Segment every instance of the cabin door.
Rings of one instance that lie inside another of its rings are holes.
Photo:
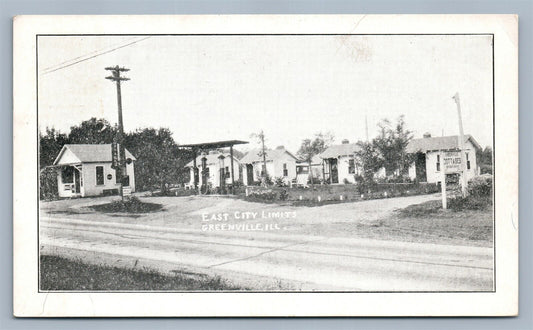
[[[423,153],[417,153],[416,156],[415,164],[416,178],[419,182],[427,182],[426,163],[426,155]]]
[[[329,159],[331,178],[331,183],[335,184],[338,183],[339,183],[338,170],[338,160],[335,158],[331,158]]]
[[[253,179],[253,165],[249,164],[246,164],[247,181],[247,185],[251,185],[252,184],[254,180]]]

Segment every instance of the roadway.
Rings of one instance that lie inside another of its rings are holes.
[[[492,248],[470,246],[407,242],[346,237],[333,237],[270,232],[214,231],[203,231],[199,228],[179,228],[155,225],[81,219],[74,217],[58,217],[42,216],[40,222],[40,248],[42,253],[81,259],[88,263],[103,264],[139,269],[148,268],[170,274],[178,272],[192,276],[220,276],[240,286],[254,290],[357,291],[491,291],[493,287],[493,261]]]

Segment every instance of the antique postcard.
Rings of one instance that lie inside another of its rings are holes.
[[[508,316],[518,314],[518,16],[511,15],[310,15],[306,16],[18,16],[14,20],[14,312],[16,316]]]

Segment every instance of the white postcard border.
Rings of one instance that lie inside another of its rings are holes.
[[[254,16],[19,16],[14,19],[14,85],[13,144],[14,282],[14,312],[16,316],[479,316],[516,315],[518,310],[518,18],[513,15],[334,15],[276,16],[258,15]],[[316,34],[463,34],[486,33],[494,34],[495,130],[495,196],[496,292],[492,293],[228,293],[78,293],[38,292],[38,276],[37,215],[38,209],[37,176],[36,55],[36,34],[208,34],[213,33]]]

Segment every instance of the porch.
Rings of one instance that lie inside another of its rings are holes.
[[[58,181],[58,193],[59,197],[67,198],[78,197],[84,197],[83,180],[83,168],[81,163],[77,163],[79,164],[57,165]]]

